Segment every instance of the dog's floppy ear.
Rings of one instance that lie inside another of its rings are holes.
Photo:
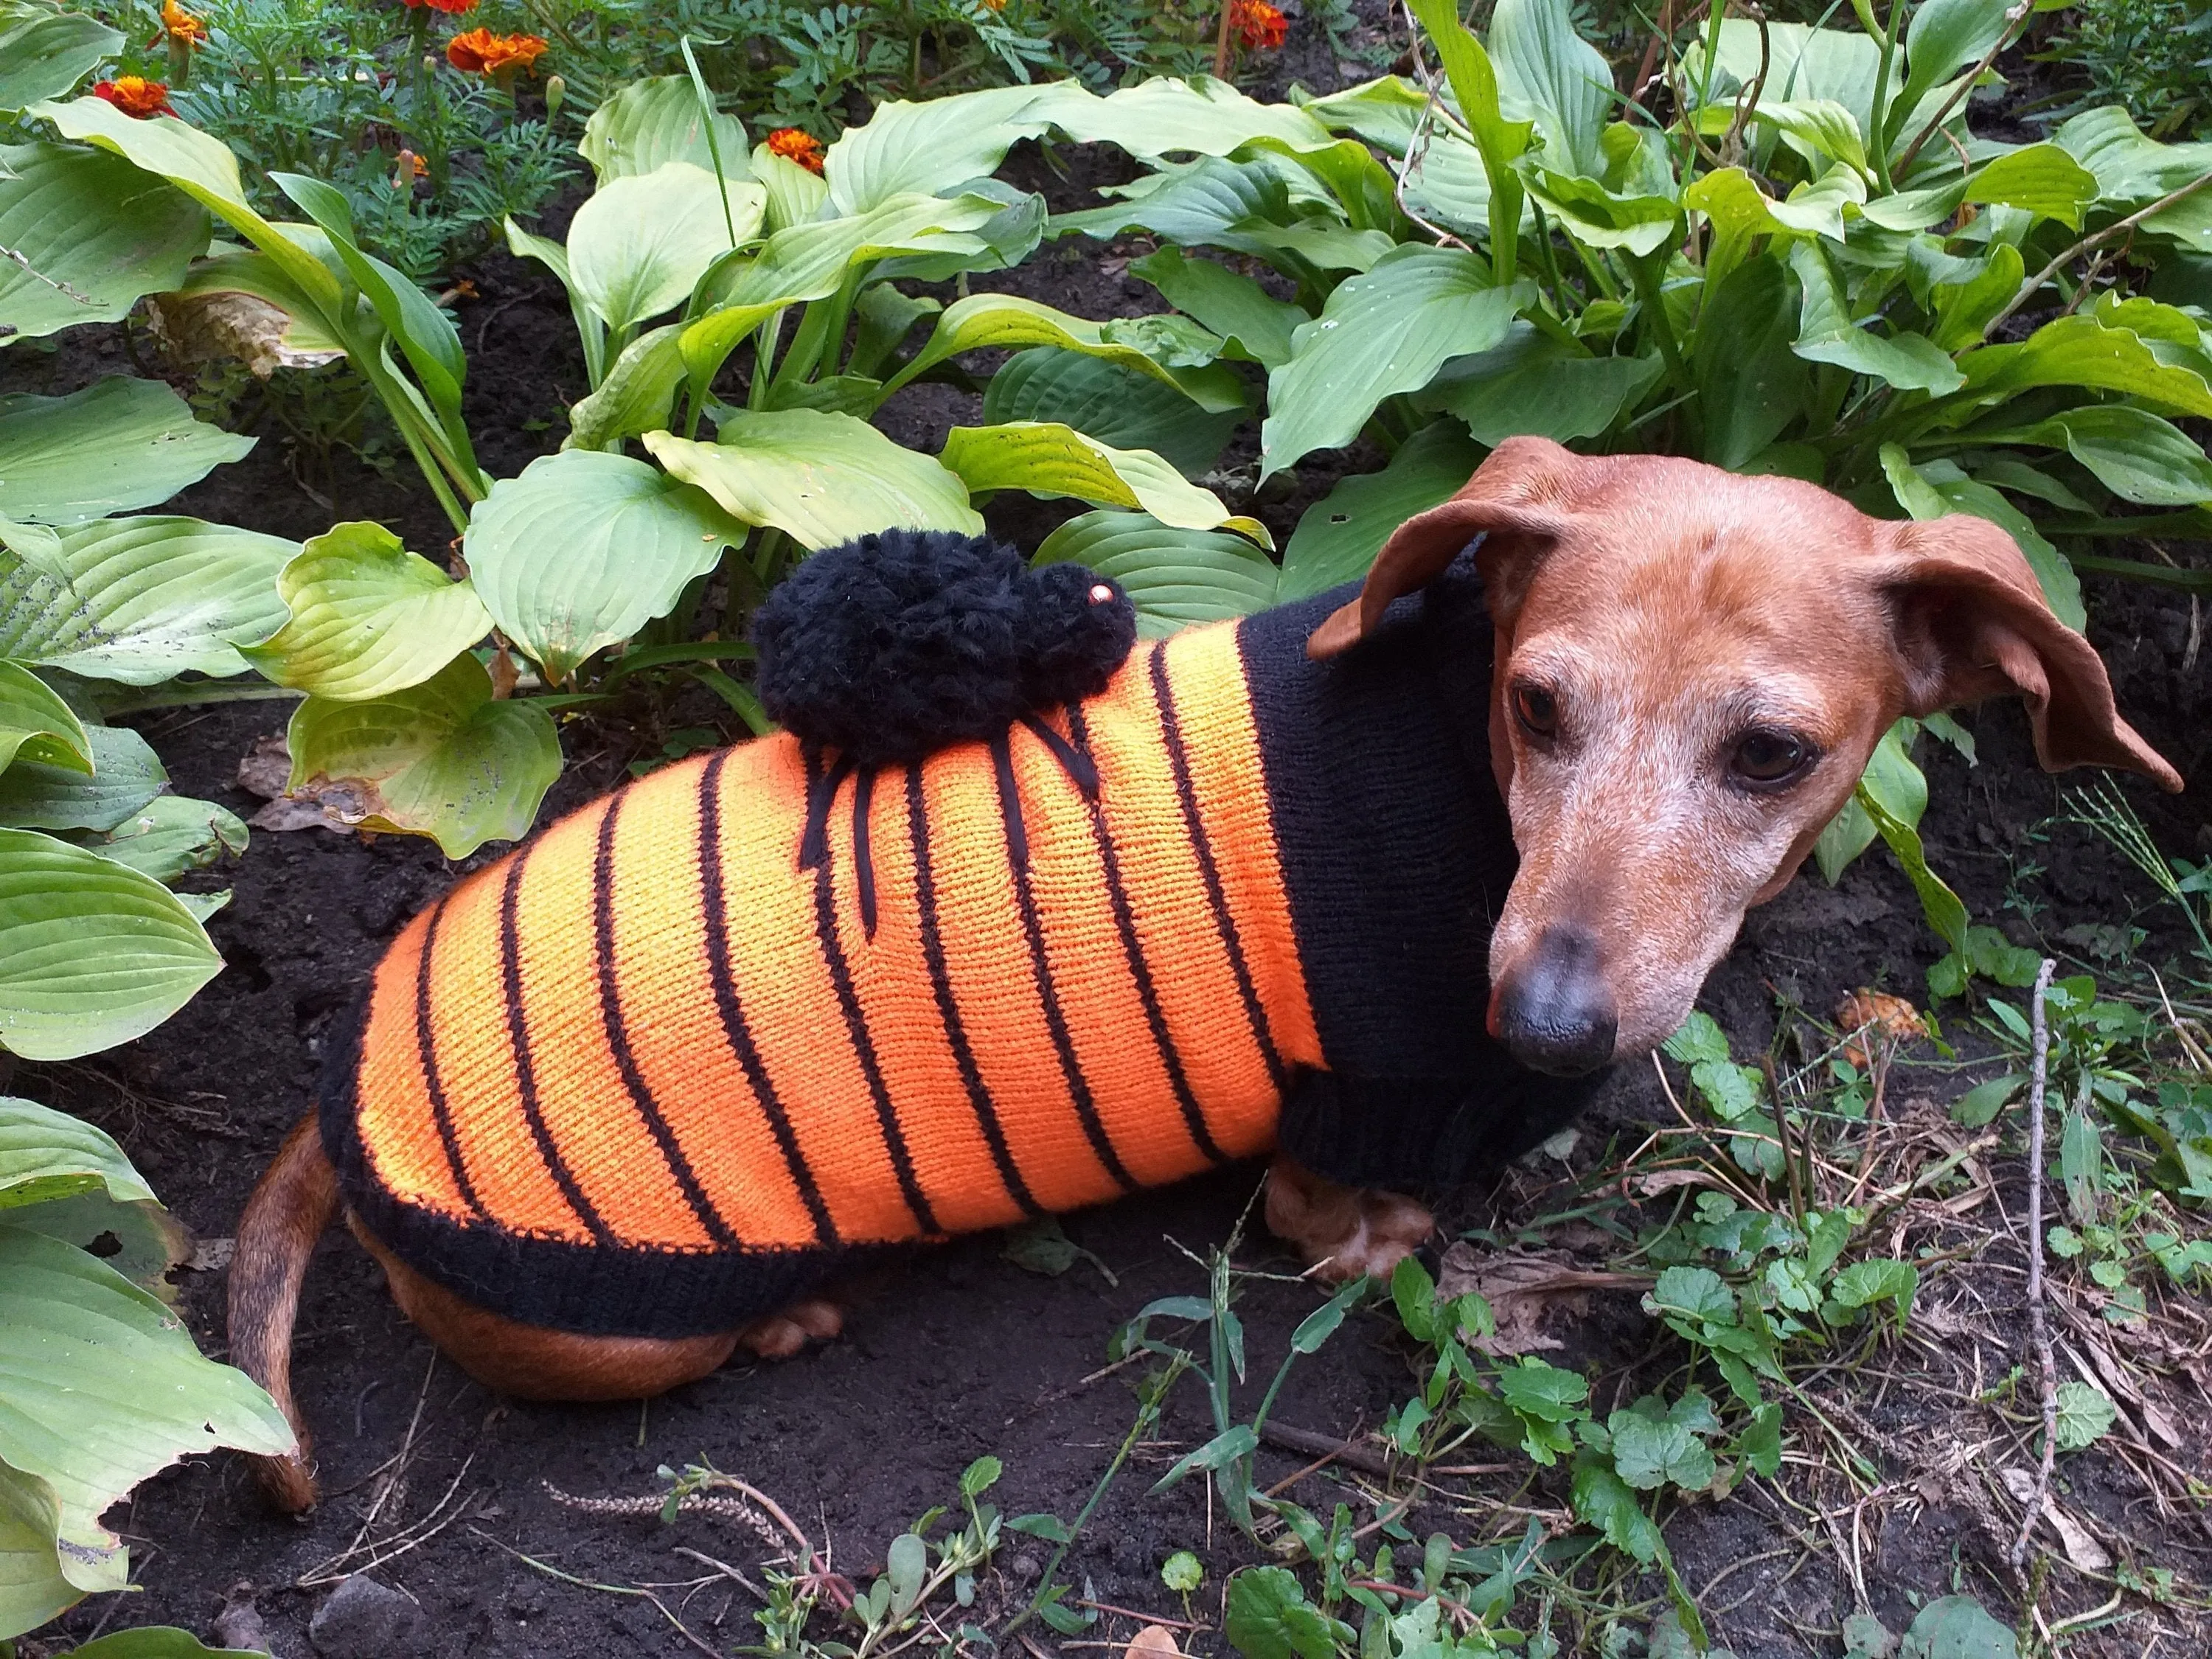
[[[1372,632],[1394,599],[1423,587],[1441,574],[1478,533],[1486,538],[1478,556],[1491,615],[1504,628],[1538,560],[1565,530],[1571,516],[1565,501],[1565,487],[1581,459],[1550,439],[1516,435],[1499,444],[1456,496],[1402,523],[1382,547],[1358,599],[1331,614],[1309,638],[1306,654],[1316,659],[1335,656]]]
[[[1904,680],[1905,714],[1918,715],[1995,696],[2019,695],[2026,704],[2040,763],[2049,771],[2089,763],[2140,772],[2175,793],[2184,787],[2178,772],[2118,715],[2105,666],[2093,647],[2051,611],[2033,570],[2009,534],[1980,517],[1955,514],[1932,520],[1896,525],[1878,583],[1891,607],[1894,643]]]

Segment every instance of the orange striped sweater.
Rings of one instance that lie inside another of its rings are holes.
[[[1483,748],[1488,631],[1476,596],[1434,590],[1376,644],[1337,664],[1308,663],[1303,639],[1340,594],[1138,647],[1099,696],[912,763],[831,777],[826,758],[785,734],[665,769],[564,818],[418,915],[389,950],[325,1075],[323,1129],[349,1205],[403,1260],[496,1312],[556,1328],[665,1336],[728,1328],[798,1294],[850,1252],[1083,1206],[1285,1144],[1326,1174],[1425,1185],[1547,1133],[1588,1091],[1513,1068],[1481,1031],[1487,925],[1511,875],[1511,847]],[[809,848],[809,805],[837,790]]]

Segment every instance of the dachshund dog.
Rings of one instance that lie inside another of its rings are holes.
[[[1272,1150],[1267,1218],[1331,1276],[1387,1272],[1432,1228],[1413,1198],[1528,1149],[1571,1118],[1609,1062],[1647,1054],[1678,1026],[1746,914],[1788,884],[1893,720],[2007,693],[2023,698],[2044,765],[2104,764],[2181,781],[2117,714],[2100,659],[2052,614],[2015,544],[1982,519],[1884,522],[1811,485],[1657,457],[1581,458],[1547,440],[1503,443],[1455,497],[1399,527],[1359,588],[1149,641],[1112,581],[963,538],[891,532],[810,558],[760,612],[761,692],[784,732],[659,771],[556,824],[417,916],[394,943],[328,1057],[317,1111],[289,1136],[240,1219],[229,1288],[232,1355],[286,1411],[301,1449],[256,1471],[282,1509],[315,1499],[289,1358],[300,1284],[313,1243],[337,1212],[386,1269],[399,1306],[467,1371],[500,1391],[555,1401],[645,1396],[705,1375],[740,1346],[775,1357],[841,1328],[823,1279],[866,1252],[1076,1207]]]

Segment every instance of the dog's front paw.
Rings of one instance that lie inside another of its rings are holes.
[[[799,1301],[743,1328],[737,1334],[737,1343],[763,1358],[782,1359],[797,1355],[811,1340],[829,1340],[842,1334],[843,1312],[837,1304],[817,1297]]]
[[[1297,1247],[1311,1266],[1315,1278],[1327,1283],[1344,1282],[1364,1274],[1387,1279],[1399,1262],[1422,1245],[1434,1230],[1434,1220],[1426,1208],[1413,1200],[1391,1193],[1347,1188],[1317,1176],[1280,1157],[1268,1173],[1266,1216],[1271,1231]]]

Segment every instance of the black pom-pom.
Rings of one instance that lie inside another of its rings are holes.
[[[990,737],[1024,714],[1097,694],[1127,657],[1135,637],[1134,608],[1119,586],[1077,564],[1060,563],[1033,571],[1017,551],[988,538],[944,532],[890,530],[818,552],[805,560],[763,601],[754,619],[758,690],[767,713],[796,734],[868,765],[914,760],[951,744]]]

